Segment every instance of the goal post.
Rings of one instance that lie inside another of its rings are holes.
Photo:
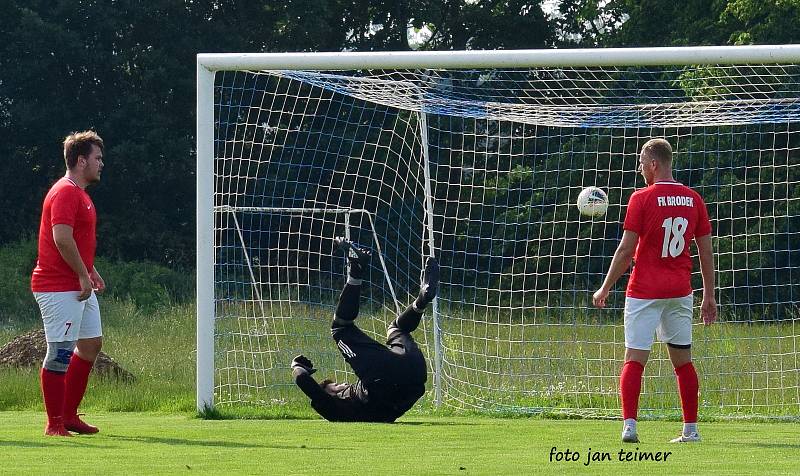
[[[200,54],[197,58],[197,410],[219,405],[289,405],[299,401],[287,368],[293,353],[309,353],[325,377],[345,380],[354,378],[325,335],[345,271],[343,258],[332,253],[333,236],[346,234],[374,251],[358,325],[378,340],[393,317],[416,293],[425,256],[436,255],[442,267],[442,290],[417,334],[430,365],[429,402],[458,410],[607,416],[618,413],[617,379],[623,351],[622,308],[625,278],[610,295],[608,310],[591,309],[591,292],[599,286],[619,240],[628,196],[642,183],[636,172],[637,149],[650,137],[667,137],[676,151],[676,179],[698,190],[708,205],[713,227],[720,322],[718,326],[695,328],[695,357],[701,378],[701,412],[722,416],[800,417],[800,274],[796,270],[800,257],[800,44],[726,47],[432,52]],[[664,351],[656,344],[643,385],[642,414],[666,418],[679,413],[672,369]],[[611,201],[606,215],[596,220],[578,216],[574,203],[579,191],[590,184],[605,189]],[[698,264],[692,282],[699,289]]]
[[[214,130],[214,73],[206,68],[198,58],[197,66],[196,143],[196,182],[196,328],[197,339],[196,376],[196,398],[198,412],[213,408],[214,378],[214,304],[214,268],[215,264],[214,255]]]

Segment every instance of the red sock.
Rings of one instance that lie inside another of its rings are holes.
[[[623,419],[637,419],[639,399],[640,395],[642,376],[644,371],[644,367],[641,363],[631,360],[625,362],[623,366],[620,378],[620,390],[622,403]]]
[[[69,420],[76,416],[78,407],[84,395],[87,386],[89,375],[93,366],[93,362],[85,360],[79,357],[77,353],[73,353],[66,373],[65,384],[63,412],[65,419]]]
[[[40,380],[44,403],[48,419],[48,425],[63,423],[63,407],[65,390],[65,374],[48,370],[42,367],[40,374]]]
[[[697,373],[691,361],[675,369],[683,414],[683,419],[684,423],[696,423],[698,411],[698,397],[699,385]]]

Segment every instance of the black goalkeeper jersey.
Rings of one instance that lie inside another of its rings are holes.
[[[407,411],[424,395],[425,389],[424,384],[385,384],[379,381],[374,382],[367,388],[362,381],[358,380],[355,384],[344,384],[334,395],[325,391],[305,370],[299,369],[294,372],[295,382],[311,400],[311,406],[324,418],[329,421],[356,422],[393,422]]]

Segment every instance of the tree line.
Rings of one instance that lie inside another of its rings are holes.
[[[355,51],[489,49],[796,43],[800,6],[778,0],[689,0],[682,2],[659,0],[561,0],[553,11],[547,2],[480,0],[403,0],[388,2],[373,0],[289,0],[282,2],[227,0],[85,1],[1,0],[0,9],[0,99],[0,182],[0,245],[36,234],[42,198],[50,184],[63,174],[61,142],[70,131],[94,128],[106,139],[106,167],[101,184],[91,191],[99,211],[99,254],[111,259],[150,260],[172,265],[192,265],[194,258],[194,158],[195,54],[203,52]],[[413,43],[408,31],[421,33]]]

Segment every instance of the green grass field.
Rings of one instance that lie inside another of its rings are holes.
[[[619,420],[544,419],[539,416],[508,418],[510,411],[500,412],[501,418],[475,412],[470,403],[494,396],[509,382],[491,370],[502,363],[498,341],[511,337],[511,349],[544,366],[516,379],[517,384],[537,385],[544,378],[567,383],[547,397],[511,391],[513,404],[553,403],[589,405],[570,380],[587,370],[602,377],[608,396],[597,405],[616,415],[616,388],[618,350],[613,346],[577,345],[581,341],[613,341],[619,329],[612,325],[589,327],[576,332],[554,326],[538,328],[537,346],[527,347],[511,329],[470,342],[462,338],[448,341],[447,348],[469,350],[456,364],[484,352],[483,360],[469,363],[483,370],[483,380],[465,380],[450,390],[450,404],[435,410],[431,392],[396,424],[332,424],[319,419],[288,377],[288,357],[301,350],[315,358],[323,376],[346,378],[342,362],[325,335],[328,313],[294,306],[293,312],[305,318],[279,322],[285,331],[267,356],[273,368],[250,380],[244,375],[247,386],[220,388],[232,398],[246,396],[268,403],[263,407],[225,405],[215,420],[202,420],[195,415],[194,378],[194,310],[192,305],[174,305],[145,311],[127,300],[105,299],[102,304],[105,335],[105,351],[138,377],[131,385],[93,377],[81,410],[103,430],[98,435],[59,439],[43,437],[44,416],[38,384],[38,369],[0,369],[0,446],[7,450],[0,473],[17,474],[539,474],[553,472],[603,474],[794,474],[800,442],[798,424],[735,419],[748,416],[748,410],[765,410],[758,398],[777,398],[775,415],[797,418],[795,354],[782,350],[778,361],[762,341],[771,336],[787,335],[796,340],[794,330],[775,326],[723,327],[698,330],[706,352],[702,366],[741,356],[733,365],[743,371],[704,375],[706,388],[719,389],[740,384],[747,388],[767,387],[769,392],[746,399],[739,388],[713,394],[739,400],[743,405],[720,409],[706,400],[701,408],[701,431],[705,441],[697,445],[668,445],[681,426],[677,421],[642,421],[640,452],[673,452],[665,461],[619,461]],[[0,329],[0,345],[27,328],[39,327],[36,321]],[[562,366],[561,374],[545,367],[570,356],[583,358],[584,368]],[[376,314],[359,317],[367,330],[378,334],[386,316]],[[551,448],[581,453],[577,461],[550,461]],[[459,388],[470,389],[486,388],[487,392],[459,403]],[[585,464],[588,449],[597,454],[608,452],[611,460]],[[661,395],[669,405],[678,406],[675,390],[666,386]],[[647,419],[676,419],[676,412],[646,414]],[[762,370],[765,380],[757,383],[745,374],[751,369]],[[232,353],[229,362],[253,356],[244,352]],[[258,322],[235,320],[241,331]],[[427,325],[419,339],[425,344],[431,339]],[[240,344],[246,343],[241,335],[229,337]]]
[[[44,416],[37,412],[1,412],[0,417],[0,445],[5,453],[1,471],[6,474],[341,474],[604,474],[795,474],[799,448],[797,425],[718,422],[702,425],[704,443],[678,445],[666,443],[679,426],[672,422],[647,422],[640,425],[642,444],[622,446],[618,441],[619,422],[588,420],[496,419],[485,417],[405,417],[395,424],[334,424],[318,420],[201,420],[185,414],[133,413],[107,413],[92,415],[91,420],[103,428],[98,435],[52,439],[41,435]],[[665,461],[619,461],[619,450],[632,451],[670,453]],[[552,448],[580,453],[578,461],[549,461]],[[586,463],[587,451],[599,454],[608,452],[611,460]]]

